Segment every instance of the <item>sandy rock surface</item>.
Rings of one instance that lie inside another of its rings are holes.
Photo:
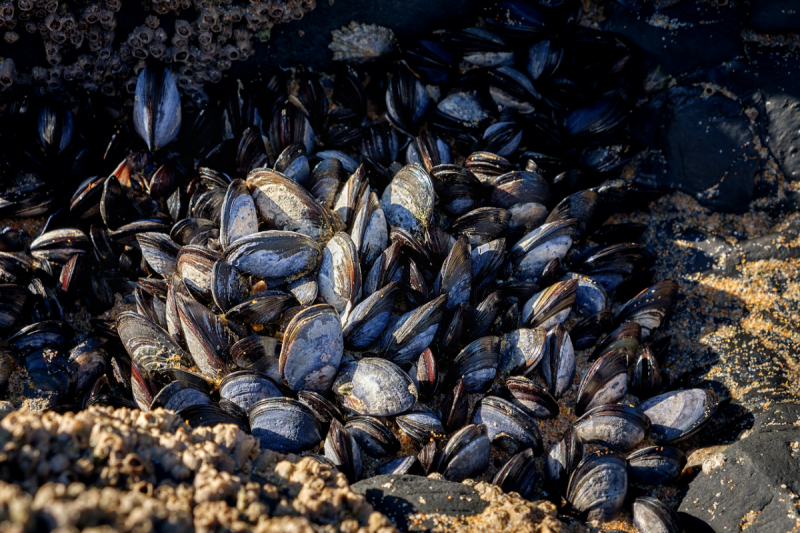
[[[233,426],[192,429],[177,416],[161,409],[147,414],[134,410],[93,407],[77,414],[39,413],[22,410],[9,413],[0,423],[0,522],[0,531],[114,531],[137,532],[162,531],[231,531],[286,532],[341,531],[349,533],[390,533],[396,530],[387,517],[375,511],[363,496],[352,491],[343,475],[310,459],[259,449],[258,440]],[[439,516],[437,531],[580,531],[558,520],[555,506],[547,502],[531,503],[479,482],[474,489],[489,504],[481,515],[464,520]]]

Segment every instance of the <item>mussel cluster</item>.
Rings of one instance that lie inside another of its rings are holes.
[[[611,521],[629,500],[628,486],[671,484],[681,473],[687,458],[674,444],[692,437],[712,419],[719,401],[711,390],[670,388],[657,363],[669,339],[652,340],[677,294],[677,282],[653,280],[654,251],[640,242],[646,228],[636,224],[603,224],[615,211],[652,197],[652,190],[617,176],[630,157],[624,130],[634,94],[629,50],[615,38],[576,26],[579,3],[505,0],[487,10],[485,26],[439,34],[369,68],[369,82],[350,66],[331,79],[300,72],[288,85],[278,75],[262,86],[236,84],[221,102],[184,121],[176,81],[166,67],[151,63],[138,76],[132,121],[137,139],[122,124],[113,134],[101,160],[116,163],[110,173],[84,179],[64,209],[52,183],[34,173],[16,170],[2,197],[4,213],[24,216],[56,211],[32,242],[12,227],[0,239],[0,326],[13,333],[2,345],[0,370],[10,398],[43,408],[79,409],[93,404],[175,410],[192,426],[232,423],[258,437],[266,449],[312,455],[344,472],[351,481],[381,473],[415,473],[459,480],[493,474],[493,483],[527,497],[546,493],[585,519]],[[66,149],[86,138],[69,109],[47,102],[36,117],[44,164],[62,161]],[[642,495],[632,505],[634,521],[645,531],[680,531],[678,516],[659,500]],[[67,317],[77,300],[95,316],[77,340]],[[573,413],[576,419],[558,438],[543,437],[540,426]]]

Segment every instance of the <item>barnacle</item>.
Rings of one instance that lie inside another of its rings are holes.
[[[150,13],[129,33],[117,32],[117,14],[122,6],[122,0],[100,0],[84,2],[49,0],[1,0],[0,5],[0,27],[5,27],[4,41],[13,45],[19,38],[19,34],[12,30],[18,25],[30,34],[38,34],[45,51],[46,65],[38,65],[30,71],[4,77],[0,92],[20,82],[32,84],[36,93],[75,88],[111,95],[131,92],[130,75],[141,70],[140,62],[151,57],[167,63],[178,63],[187,67],[186,75],[176,77],[180,91],[194,103],[206,102],[208,98],[203,89],[205,82],[218,83],[234,61],[246,60],[254,53],[252,39],[254,35],[263,41],[269,38],[270,29],[275,24],[296,20],[315,8],[315,0],[146,0],[146,8]],[[182,15],[166,27],[161,15]],[[103,62],[90,73],[86,65]],[[76,61],[74,51],[81,52]],[[73,63],[62,64],[65,58]]]

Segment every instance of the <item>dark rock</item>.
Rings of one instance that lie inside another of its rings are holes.
[[[753,195],[756,172],[760,170],[759,157],[754,147],[754,139],[749,120],[739,102],[710,87],[677,85],[669,89],[667,107],[662,119],[661,142],[667,164],[667,172],[660,186],[684,191],[696,197],[701,203],[722,211],[744,211]]]
[[[328,48],[331,38],[331,31],[346,26],[353,20],[360,23],[375,24],[392,28],[402,45],[421,38],[433,30],[444,27],[455,28],[472,24],[480,4],[477,0],[429,1],[422,0],[386,1],[364,0],[320,1],[315,9],[301,20],[273,27],[269,41],[245,64],[235,64],[234,68],[271,70],[277,67],[288,67],[300,64],[315,69],[325,69],[331,67],[332,53]]]
[[[775,31],[796,30],[800,29],[800,7],[795,0],[758,0],[752,3],[749,23],[752,28],[763,31]]]
[[[641,50],[644,67],[648,71],[660,65],[667,73],[674,75],[702,66],[718,64],[741,56],[744,50],[740,36],[739,13],[731,9],[717,9],[708,4],[696,2],[682,2],[677,5],[659,12],[653,12],[652,9],[633,12],[613,3],[609,3],[607,17],[602,29],[620,34]]]
[[[469,516],[481,513],[489,504],[482,500],[474,489],[463,484],[447,481],[430,479],[422,476],[400,475],[380,475],[359,482],[351,486],[353,491],[364,495],[370,504],[390,518],[400,530],[420,531],[430,528],[434,524],[410,523],[407,518],[414,513],[437,514],[452,516]]]
[[[780,164],[787,178],[794,180],[800,179],[800,99],[796,95],[782,93],[771,95],[766,102],[767,126],[769,133],[768,145]]]
[[[692,73],[679,79],[682,84],[712,82],[720,87],[724,87],[738,98],[740,102],[756,111],[755,122],[756,132],[777,162],[788,179],[795,180],[800,179],[800,155],[797,148],[800,141],[800,88],[795,81],[800,73],[800,56],[785,49],[769,49],[761,47],[751,47],[748,51],[749,61],[735,61]]]
[[[798,448],[800,441],[800,404],[777,404],[755,420],[753,432],[746,438],[733,444],[721,454],[707,460],[702,470],[689,484],[679,509],[686,531],[710,531],[723,532],[740,531],[748,527],[760,533],[781,533],[798,529],[800,513],[796,504],[796,494],[800,493],[800,464]]]

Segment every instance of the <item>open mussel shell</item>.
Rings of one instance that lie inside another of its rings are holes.
[[[337,229],[341,229],[341,220],[337,220],[334,214],[323,207],[304,189],[294,181],[278,172],[265,169],[257,169],[248,174],[247,185],[251,191],[258,213],[268,226],[278,230],[298,232],[314,240],[327,241]]]
[[[479,424],[469,424],[452,435],[443,449],[439,466],[439,470],[447,480],[459,482],[467,478],[473,477],[485,471],[489,465],[490,440],[486,426]]]
[[[347,422],[346,427],[364,452],[375,458],[382,458],[396,454],[400,448],[400,443],[390,426],[383,420],[379,418],[370,416],[356,416],[350,418]]]
[[[457,382],[463,380],[467,393],[483,392],[488,388],[496,376],[500,346],[500,338],[495,336],[486,336],[474,341],[464,348],[455,358],[444,380],[444,386],[449,388],[455,386]]]
[[[501,375],[529,375],[534,371],[544,355],[545,351],[547,334],[544,328],[519,328],[503,335],[500,340],[498,370]]]
[[[250,297],[241,303],[227,310],[225,314],[226,319],[246,324],[266,325],[276,321],[284,310],[289,307],[294,298],[289,294],[279,290],[267,290]]]
[[[641,327],[641,340],[647,339],[652,331],[660,326],[666,315],[678,290],[678,283],[672,280],[664,280],[643,291],[620,307],[615,316],[617,323],[622,323],[632,321],[637,322]]]
[[[192,406],[208,405],[212,403],[210,395],[211,391],[210,386],[206,383],[200,386],[195,382],[176,380],[163,387],[154,398],[150,406],[151,409],[162,408],[177,412]]]
[[[273,382],[263,373],[244,370],[229,374],[220,382],[219,387],[220,398],[228,400],[234,403],[247,413],[254,404],[263,399],[282,396],[281,392]]]
[[[237,179],[232,181],[228,187],[221,211],[220,232],[220,243],[223,249],[227,248],[230,244],[240,238],[258,232],[258,219],[255,204],[246,183],[242,180]]]
[[[261,444],[264,448],[284,453],[296,453],[308,450],[318,445],[322,439],[318,429],[318,421],[311,409],[304,404],[296,400],[284,397],[276,397],[262,400],[253,405],[249,412],[250,425],[253,435],[260,439]]]
[[[633,523],[640,532],[647,533],[683,533],[684,529],[682,523],[678,514],[672,509],[659,500],[651,497],[643,496],[635,499],[632,507]]]
[[[559,412],[559,406],[557,401],[549,392],[535,384],[532,380],[519,376],[514,376],[506,379],[504,386],[508,394],[508,399],[515,405],[534,418],[542,418],[544,419],[557,417]]]
[[[567,499],[578,514],[588,521],[598,521],[607,522],[617,517],[621,512],[627,491],[628,482],[625,461],[618,456],[604,452],[595,452],[586,456],[579,464],[571,475],[567,492]]]
[[[473,424],[484,424],[487,429],[487,434],[491,442],[512,453],[532,447],[537,455],[542,453],[542,440],[535,420],[519,408],[510,402],[494,396],[486,396],[477,405],[472,420]]]
[[[409,376],[395,364],[383,359],[365,357],[358,361],[343,363],[333,385],[333,391],[343,406],[360,414],[375,416],[392,416],[405,412],[413,406],[417,399],[418,393]]]
[[[363,467],[360,449],[357,442],[351,434],[350,431],[337,420],[332,419],[324,444],[325,457],[329,459],[348,479],[352,483],[360,479]]]
[[[549,391],[554,397],[559,398],[569,389],[572,384],[577,364],[574,350],[569,334],[561,324],[557,324],[554,328],[547,333],[541,367],[543,376]]]
[[[638,406],[652,422],[652,433],[658,443],[672,443],[687,439],[699,432],[713,418],[719,404],[719,399],[713,391],[706,389],[689,389],[668,392],[649,399]]]
[[[280,372],[285,384],[292,390],[309,390],[323,394],[330,390],[340,364],[344,349],[341,324],[337,312],[329,305],[319,304],[302,310],[292,318],[285,330],[280,358]]]
[[[609,352],[593,363],[584,376],[579,387],[577,400],[575,409],[576,415],[580,416],[588,410],[603,404],[612,404],[621,401],[627,393],[628,387],[628,358],[627,351],[623,348],[618,348]]]
[[[539,326],[548,329],[565,321],[569,315],[574,303],[578,284],[576,280],[567,280],[569,281],[558,282],[539,292],[526,301],[522,309],[521,320],[526,327],[534,327]]]
[[[420,234],[431,222],[433,214],[435,198],[434,186],[430,176],[422,167],[416,164],[412,164],[404,167],[396,174],[381,196],[380,204],[389,225],[399,227],[413,234]]]
[[[342,324],[346,323],[347,318],[353,308],[361,298],[361,269],[357,250],[348,233],[340,232],[330,239],[324,248],[317,278],[317,283],[319,290],[319,296],[327,303],[340,315]]]
[[[134,111],[133,119],[136,131],[144,141],[151,152],[155,152],[171,142],[177,136],[181,123],[181,108],[180,95],[173,76],[166,67],[154,64],[146,66],[139,74],[136,85]]]
[[[316,270],[321,260],[322,250],[316,242],[302,234],[288,231],[264,231],[240,238],[225,250],[225,260],[238,270],[263,278],[268,285],[277,285],[298,279]]]
[[[426,410],[414,410],[399,415],[395,418],[395,422],[400,430],[420,445],[424,445],[432,440],[444,438],[446,434],[441,422],[437,416],[432,411]]]
[[[536,473],[534,453],[532,449],[526,449],[515,455],[504,464],[497,472],[492,480],[492,484],[499,486],[505,493],[516,492],[526,499],[532,499],[535,489]]]
[[[429,346],[433,340],[443,315],[447,299],[447,295],[442,295],[405,314],[391,327],[386,329],[379,343],[380,348],[384,357],[399,365],[403,365],[413,362],[416,357]]]
[[[582,459],[584,458],[585,452],[583,444],[571,427],[567,429],[560,441],[552,446],[545,459],[545,473],[549,482],[556,491],[560,494],[565,495],[570,476]]]
[[[597,444],[619,451],[629,451],[642,442],[651,428],[651,422],[647,415],[640,409],[618,404],[606,404],[597,407],[589,411],[578,419],[573,426],[577,436],[585,443]]]
[[[166,368],[178,368],[182,365],[182,361],[188,361],[189,357],[168,332],[138,313],[128,311],[120,314],[117,319],[117,330],[123,345],[133,361],[144,371],[151,372]]]
[[[652,446],[637,450],[627,456],[629,478],[631,482],[646,485],[668,485],[677,480],[687,462],[687,458],[683,451],[669,446]]]

